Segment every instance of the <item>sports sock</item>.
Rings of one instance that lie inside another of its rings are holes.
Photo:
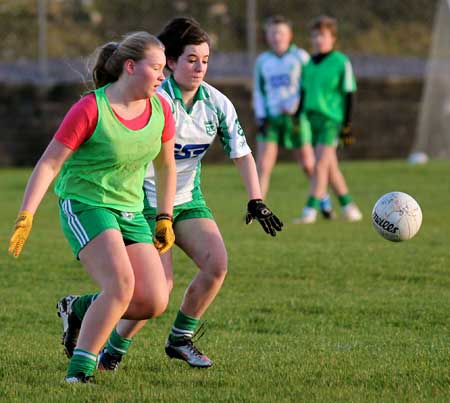
[[[196,327],[199,323],[199,319],[191,317],[185,314],[180,310],[179,310],[169,335],[169,339],[172,343],[180,340],[184,338],[192,338]]]
[[[106,349],[110,354],[119,355],[123,355],[127,353],[133,339],[123,337],[119,335],[116,329],[114,329],[110,336],[106,345]]]
[[[68,368],[66,378],[75,376],[81,372],[87,376],[91,376],[96,368],[97,362],[97,355],[87,351],[79,349],[75,349]]]
[[[352,203],[352,198],[350,194],[344,194],[346,195],[342,195],[338,196],[338,199],[341,206],[344,207],[351,203]]]
[[[85,314],[89,307],[95,300],[98,296],[100,294],[86,294],[88,295],[83,295],[77,298],[72,304],[72,310],[78,318],[81,322],[82,321]]]
[[[306,207],[313,208],[317,210],[320,206],[320,200],[317,198],[311,195],[310,195],[307,200]]]

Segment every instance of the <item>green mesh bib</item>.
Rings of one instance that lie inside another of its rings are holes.
[[[161,138],[164,125],[164,114],[162,105],[157,95],[151,97],[151,118],[145,127],[139,130],[131,130],[124,126],[118,119],[114,113],[105,94],[105,86],[94,91],[98,108],[98,120],[96,128],[91,137],[76,150],[64,165],[55,185],[55,192],[61,199],[73,199],[91,205],[108,207],[123,211],[135,212],[143,210],[143,186],[144,176],[148,165],[158,154],[161,148]]]

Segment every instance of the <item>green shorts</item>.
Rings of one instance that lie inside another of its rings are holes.
[[[289,149],[299,148],[302,146],[300,134],[296,131],[294,131],[294,124],[292,115],[283,114],[278,116],[267,118],[267,127],[265,133],[259,133],[257,136],[257,140],[263,142],[275,142],[280,146]]]
[[[67,239],[77,259],[81,250],[93,239],[107,229],[116,229],[121,231],[124,241],[126,245],[134,243],[153,243],[152,237],[152,233],[142,213],[136,213],[122,212],[111,208],[92,206],[73,200],[67,200],[59,199],[60,219],[64,235]]]
[[[314,147],[318,145],[332,146],[337,147],[339,139],[339,134],[342,128],[342,124],[326,117],[321,114],[313,113],[308,113],[306,119],[303,115],[300,125],[300,131],[302,134],[302,145],[307,144],[313,145]]]
[[[199,218],[207,218],[213,220],[215,220],[211,211],[207,206],[203,198],[195,200],[178,205],[174,206],[173,217],[173,225],[180,221],[185,220]],[[144,207],[143,213],[152,232],[154,232],[156,215],[157,215],[157,209],[152,207]]]

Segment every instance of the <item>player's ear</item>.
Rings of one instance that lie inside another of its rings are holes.
[[[166,66],[170,71],[174,71],[176,67],[177,61],[176,59],[168,57],[166,62]]]
[[[128,60],[125,60],[123,68],[125,72],[126,72],[131,75],[132,74],[134,74],[135,68],[135,61],[131,59],[126,59]]]

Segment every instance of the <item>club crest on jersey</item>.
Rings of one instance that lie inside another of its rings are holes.
[[[134,213],[128,212],[121,212],[122,217],[126,220],[128,221],[132,221],[134,218]]]
[[[213,136],[217,134],[217,128],[215,124],[211,121],[206,121],[204,122],[206,133],[207,135],[212,136]]]
[[[238,119],[235,120],[235,121],[237,132],[238,135],[240,136],[244,136],[244,132],[240,123]]]

